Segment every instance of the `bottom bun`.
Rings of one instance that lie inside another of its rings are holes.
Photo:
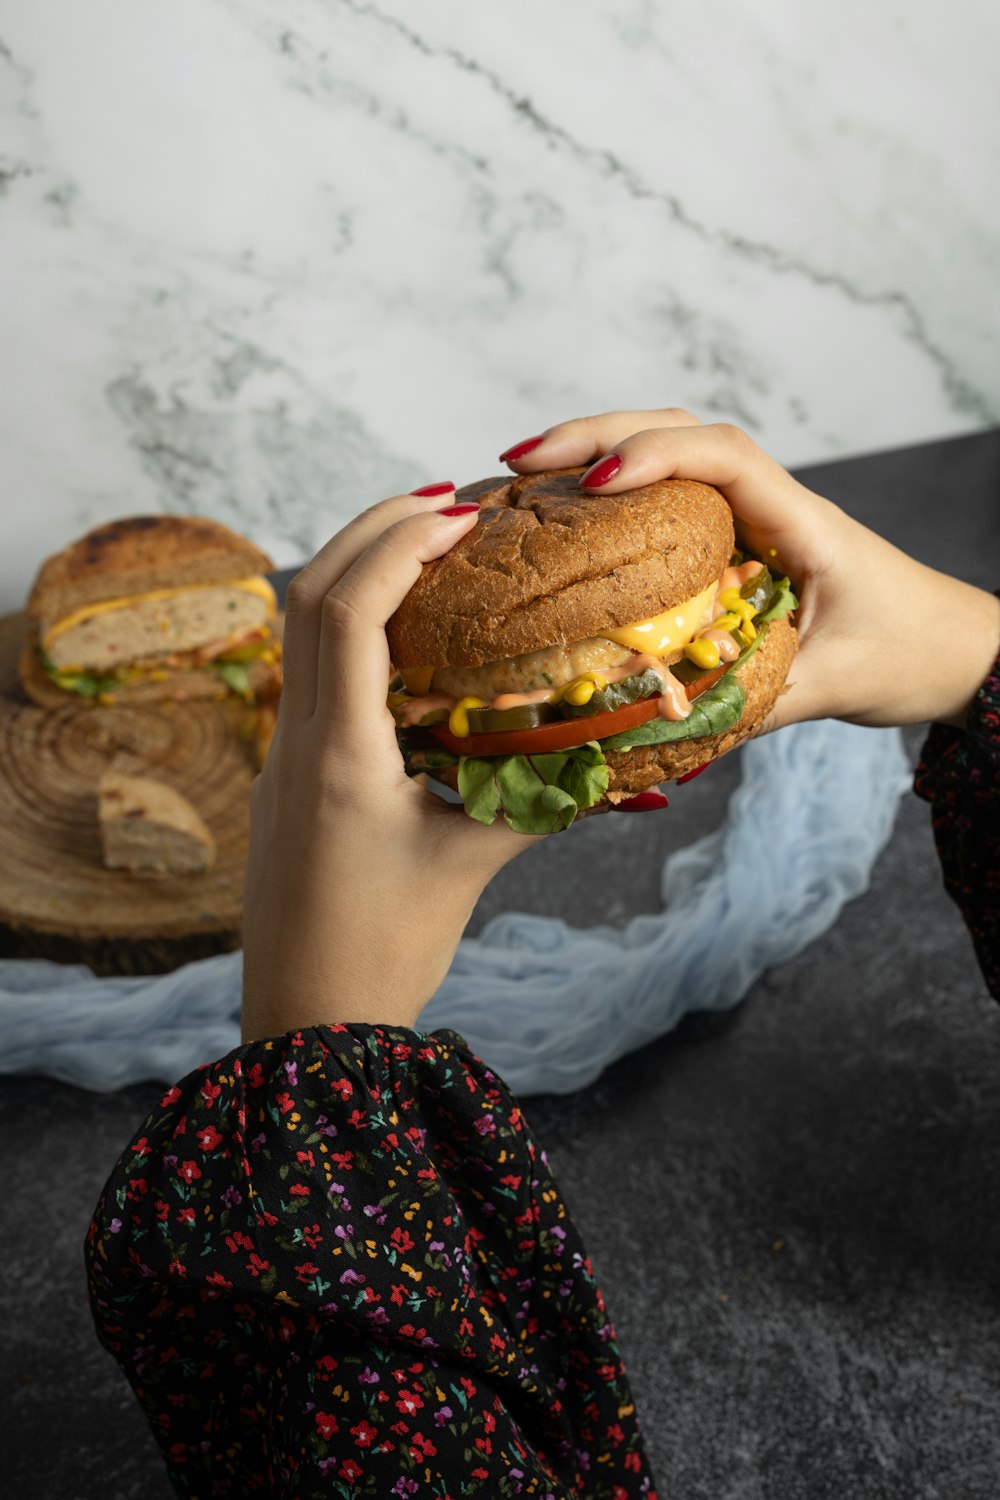
[[[240,699],[240,695],[231,691],[221,677],[211,668],[173,669],[156,681],[148,679],[122,684],[99,699],[61,688],[50,678],[43,665],[34,639],[30,639],[24,646],[18,666],[18,673],[23,690],[29,699],[40,707],[53,709],[111,704],[131,704],[175,701]],[[258,660],[249,664],[248,681],[255,698],[266,698],[279,693],[281,682],[281,666]]]
[[[747,697],[740,719],[729,729],[719,734],[638,748],[624,752],[606,752],[605,758],[609,773],[609,788],[602,801],[576,815],[582,817],[611,810],[617,803],[664,782],[674,780],[739,746],[756,733],[782,693],[797,647],[797,634],[787,617],[770,622],[757,650],[736,673]],[[425,774],[457,790],[457,765],[426,772]]]

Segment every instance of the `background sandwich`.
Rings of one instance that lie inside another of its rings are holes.
[[[35,624],[18,664],[22,684],[29,697],[43,706],[62,706],[73,698],[102,704],[237,696],[249,702],[275,695],[280,685],[280,644],[275,634],[277,612],[275,592],[264,574],[273,570],[273,561],[250,541],[218,522],[198,517],[153,515],[123,518],[94,529],[43,563],[27,601],[27,613]]]
[[[576,482],[582,468],[545,474],[483,481],[457,493],[484,506],[476,526],[450,552],[428,565],[387,626],[391,657],[399,673],[389,697],[408,771],[424,771],[460,791],[467,813],[487,824],[500,815],[520,833],[542,833],[568,826],[578,814],[620,802],[654,785],[683,776],[747,739],[760,726],[782,689],[797,646],[790,615],[797,603],[788,579],[774,575],[773,562],[736,551],[731,509],[714,487],[671,479],[613,496],[587,495]]]

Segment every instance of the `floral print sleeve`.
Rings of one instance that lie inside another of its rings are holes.
[[[151,1425],[176,1492],[184,1497],[434,1497],[507,1496],[625,1500],[656,1495],[614,1333],[587,1256],[547,1165],[508,1089],[456,1034],[351,1024],[310,1028],[242,1047],[170,1088],[123,1154],[103,1190],[85,1244],[89,1291],[98,1337],[119,1363]]]
[[[1000,1001],[1000,659],[975,698],[965,730],[934,724],[924,745],[913,783],[916,794],[931,803],[934,835],[943,870],[945,886],[961,910],[972,937],[979,963],[991,994]]]

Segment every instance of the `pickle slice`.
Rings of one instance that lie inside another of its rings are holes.
[[[542,702],[525,704],[502,710],[490,708],[468,709],[469,734],[491,733],[532,729],[550,722],[556,717],[550,704]]]
[[[746,582],[740,589],[740,596],[751,605],[755,614],[762,612],[770,601],[774,591],[774,585],[772,577],[768,568],[764,566],[760,572]]]
[[[705,675],[706,669],[698,666],[686,656],[671,665],[670,670],[675,677],[684,684],[690,683]]]
[[[595,691],[586,704],[575,706],[564,700],[558,707],[565,718],[587,717],[610,712],[660,693],[662,689],[661,679],[654,670],[647,671],[608,685],[604,689]]]

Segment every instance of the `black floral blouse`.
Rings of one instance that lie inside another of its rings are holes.
[[[241,1047],[168,1089],[119,1160],[102,1193],[85,1245],[90,1300],[99,1339],[116,1359],[145,1411],[177,1494],[196,1500],[259,1495],[285,1500],[369,1497],[536,1497],[540,1500],[624,1500],[656,1494],[614,1331],[585,1251],[541,1151],[507,1088],[456,1034],[356,1024],[313,1027]],[[930,801],[948,888],[964,910],[987,974],[1000,999],[997,961],[1000,851],[1000,669],[980,692],[967,732],[933,728],[916,775],[917,793]]]

